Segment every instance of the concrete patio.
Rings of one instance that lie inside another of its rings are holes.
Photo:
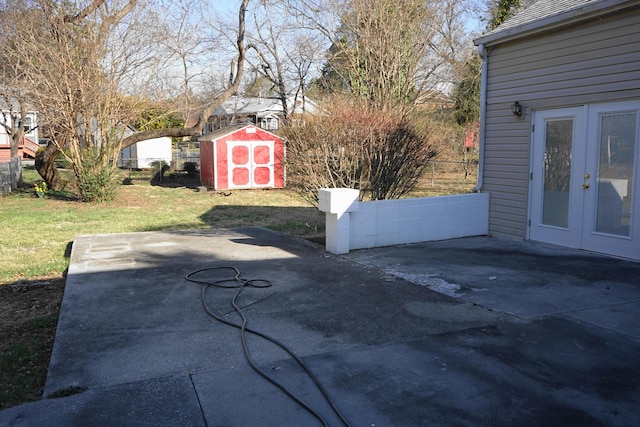
[[[314,416],[252,370],[243,355],[239,330],[216,321],[205,312],[201,299],[202,286],[185,280],[186,274],[207,267],[234,266],[244,279],[268,280],[273,286],[262,288],[244,287],[238,300],[252,328],[277,339],[298,355],[315,375],[348,423],[354,426],[553,426],[635,425],[640,418],[640,263],[536,244],[484,237],[468,238],[356,251],[344,256],[331,255],[313,244],[260,228],[80,236],[74,242],[66,288],[45,393],[56,397],[0,411],[0,426],[80,425],[259,426],[345,425],[318,388],[286,352],[258,336],[248,335],[249,353],[262,371],[291,391],[318,414]],[[209,308],[230,321],[240,322],[229,303],[237,289],[209,288],[205,296]],[[229,269],[199,272],[195,277],[208,281],[234,279]]]

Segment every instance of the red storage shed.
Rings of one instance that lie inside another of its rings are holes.
[[[285,143],[279,136],[252,125],[247,126],[226,128],[200,138],[200,175],[202,185],[218,190],[225,189],[275,188],[283,188],[285,184]]]

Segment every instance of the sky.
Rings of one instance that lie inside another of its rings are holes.
[[[210,6],[224,13],[237,13],[238,9],[240,5],[240,0],[209,0]]]

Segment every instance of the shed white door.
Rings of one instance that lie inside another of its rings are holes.
[[[529,237],[534,240],[636,259],[640,259],[640,204],[638,148],[640,137],[640,101],[590,105],[579,107],[535,112],[533,135]]]
[[[228,142],[228,176],[229,188],[248,188],[273,187],[274,183],[274,141],[255,141],[251,142],[244,141],[240,142]]]

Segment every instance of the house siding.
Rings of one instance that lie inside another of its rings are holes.
[[[531,114],[534,110],[566,107],[603,102],[640,99],[640,9],[617,14],[561,31],[502,45],[488,46],[486,117],[485,122],[485,157],[483,177],[483,191],[490,192],[489,230],[491,235],[525,239],[527,229],[531,126]],[[523,119],[512,116],[510,105],[517,100],[526,108]]]

